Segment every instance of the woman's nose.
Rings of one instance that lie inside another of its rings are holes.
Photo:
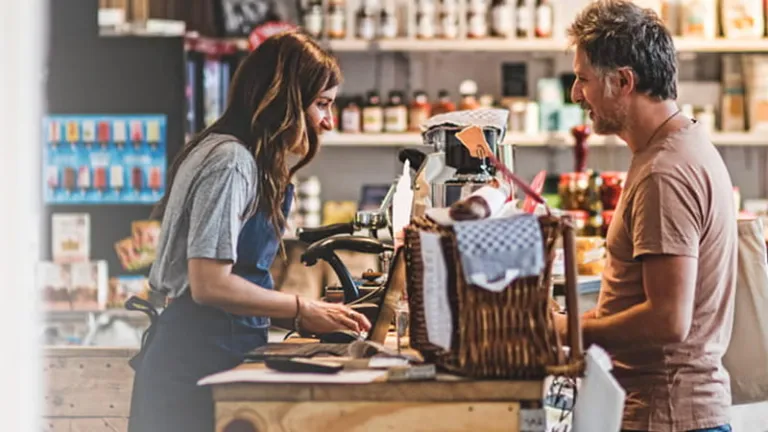
[[[327,115],[321,120],[320,124],[321,128],[327,131],[331,131],[333,129],[334,123],[333,117],[331,115]]]

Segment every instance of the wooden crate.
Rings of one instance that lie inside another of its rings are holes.
[[[43,369],[44,397],[43,410],[44,414],[43,431],[58,432],[62,431],[73,432],[127,431],[130,403],[133,381],[133,371],[128,364],[128,360],[137,353],[135,349],[115,348],[96,348],[84,347],[60,348],[52,347],[45,350],[42,365]]]

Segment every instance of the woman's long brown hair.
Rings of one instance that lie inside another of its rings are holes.
[[[259,210],[267,212],[279,237],[286,223],[281,207],[285,196],[285,190],[294,174],[309,163],[317,154],[319,144],[318,133],[306,114],[308,108],[323,92],[340,84],[342,77],[336,60],[307,35],[296,30],[279,34],[267,39],[245,58],[235,73],[229,91],[227,108],[219,119],[192,139],[175,159],[169,171],[168,190],[156,206],[154,214],[159,218],[164,214],[175,176],[186,157],[211,133],[231,134],[254,155],[258,171],[258,197],[242,217],[247,218]],[[307,149],[301,159],[290,170],[286,159],[291,149]]]

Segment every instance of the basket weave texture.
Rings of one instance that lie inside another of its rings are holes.
[[[552,269],[555,254],[554,245],[562,230],[562,220],[552,216],[540,216],[539,221],[542,233],[545,262],[544,270],[537,276],[516,279],[502,291],[497,293],[465,282],[455,234],[452,228],[438,225],[425,217],[414,217],[405,232],[405,248],[408,301],[410,310],[410,345],[422,354],[427,362],[433,363],[444,371],[473,378],[534,380],[541,379],[554,372],[560,374],[572,369],[566,362],[562,342],[555,331],[550,306],[550,288]],[[423,289],[424,264],[421,258],[420,232],[438,233],[446,263],[449,306],[452,313],[453,331],[450,350],[445,350],[429,342],[425,317]]]

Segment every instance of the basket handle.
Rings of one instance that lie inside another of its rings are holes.
[[[563,218],[563,246],[565,270],[565,286],[566,306],[568,321],[568,343],[570,347],[570,353],[571,359],[580,359],[583,354],[583,336],[580,321],[580,317],[578,305],[578,275],[576,261],[576,237],[573,224],[570,216],[564,214]]]

